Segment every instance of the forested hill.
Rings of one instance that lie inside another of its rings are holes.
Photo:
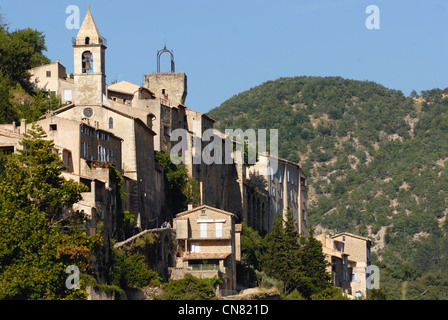
[[[393,298],[422,299],[448,299],[448,222],[446,218],[448,210],[448,88],[423,91],[418,95],[414,91],[408,98],[399,90],[392,90],[373,82],[349,80],[338,77],[293,77],[269,81],[233,97],[207,114],[216,120],[217,129],[234,128],[279,129],[279,156],[299,163],[310,178],[310,219],[315,226],[319,224],[334,231],[348,231],[371,238],[374,245],[374,263],[381,267],[381,284]]]

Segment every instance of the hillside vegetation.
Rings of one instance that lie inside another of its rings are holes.
[[[448,89],[433,89],[406,97],[401,91],[389,89],[373,82],[349,80],[338,77],[293,77],[269,81],[233,97],[207,114],[217,120],[216,127],[221,130],[228,128],[279,129],[279,156],[300,164],[309,177],[310,191],[310,219],[313,225],[319,225],[336,232],[346,231],[369,237],[373,241],[374,263],[381,267],[381,285],[391,298],[422,299],[448,299],[448,225],[447,216],[448,164]]]
[[[10,31],[7,25],[2,22],[2,18],[0,13],[0,124],[19,122],[23,117],[29,121],[35,121],[48,110],[60,108],[60,102],[54,93],[35,91],[30,82],[31,74],[27,71],[30,69],[51,62],[44,54],[46,50],[45,37],[43,33],[29,28]]]

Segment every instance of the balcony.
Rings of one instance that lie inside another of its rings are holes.
[[[77,43],[77,41],[76,37],[72,37],[72,45],[87,45],[84,43]],[[103,46],[107,47],[107,39],[103,37],[101,37],[100,42]]]
[[[190,266],[186,267],[186,271],[213,271],[211,270],[218,271],[219,269],[219,265],[215,264],[197,264],[195,265],[188,265]]]

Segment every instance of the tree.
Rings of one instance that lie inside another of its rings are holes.
[[[182,192],[185,196],[187,200],[188,204],[192,204],[194,208],[195,207],[199,206],[201,201],[200,187],[199,183],[196,179],[192,177],[193,178],[189,178],[184,187],[182,191]]]
[[[263,239],[256,230],[254,230],[243,222],[242,223],[241,246],[241,257],[244,262],[255,269],[260,271],[260,258],[264,249],[263,244]]]
[[[153,297],[157,300],[217,300],[214,287],[216,284],[221,282],[218,277],[216,277],[209,279],[202,279],[195,277],[190,274],[186,274],[183,279],[177,280],[170,279],[169,282],[162,285],[163,294]]]
[[[0,124],[10,123],[18,120],[17,112],[16,111],[11,103],[13,96],[11,93],[11,89],[9,80],[0,72]]]
[[[314,237],[314,228],[311,227],[303,249],[302,264],[303,272],[306,276],[307,280],[306,282],[307,286],[301,289],[305,291],[307,296],[320,292],[332,287],[330,274],[326,270],[329,265],[325,258],[322,248],[322,243]]]
[[[51,61],[42,54],[46,50],[45,37],[41,32],[29,28],[25,29],[17,30],[13,32],[9,32],[6,26],[0,29],[0,72],[10,79],[13,85],[18,83],[29,92],[33,89],[29,83],[30,75],[27,70],[40,65],[49,63]]]
[[[54,221],[60,217],[63,208],[69,208],[72,204],[81,200],[81,192],[88,190],[84,185],[76,183],[72,180],[66,180],[61,175],[63,168],[63,163],[59,156],[53,149],[53,141],[49,140],[45,140],[46,134],[44,130],[39,126],[33,125],[32,129],[27,132],[24,139],[20,143],[24,150],[18,150],[18,154],[14,154],[8,162],[6,166],[6,176],[3,182],[7,181],[7,185],[3,185],[1,190],[5,198],[3,202],[3,207],[7,208],[12,207],[20,209],[35,209],[41,212],[45,212],[50,220]]]
[[[110,277],[112,285],[114,285],[124,289],[133,288],[140,288],[148,285],[155,286],[160,285],[162,279],[155,270],[148,269],[145,263],[145,258],[141,253],[128,254],[124,252],[113,249],[112,253],[113,255],[113,263]]]
[[[21,143],[24,149],[17,154],[12,154],[6,161],[4,174],[0,178],[0,250],[0,299],[77,299],[86,297],[86,290],[69,290],[65,284],[68,275],[64,272],[70,264],[79,267],[82,281],[84,275],[92,274],[90,260],[96,249],[103,244],[100,235],[88,237],[82,225],[85,218],[83,214],[78,212],[63,216],[63,210],[70,211],[71,206],[81,198],[81,192],[86,191],[86,187],[73,181],[67,181],[59,175],[63,169],[63,163],[57,153],[53,152],[53,141],[44,140],[45,134],[40,127],[33,126]]]
[[[291,210],[288,209],[286,220],[284,220],[280,214],[274,223],[272,230],[264,239],[266,249],[261,261],[262,267],[262,271],[268,276],[282,281],[284,285],[284,293],[288,294],[296,290],[306,299],[311,299],[313,295],[319,294],[324,291],[328,293],[333,289],[330,276],[326,271],[328,264],[323,253],[321,243],[314,238],[314,231],[311,227],[308,237],[303,246],[299,244],[299,235],[295,228]]]
[[[173,215],[178,213],[187,209],[187,200],[197,201],[193,193],[193,199],[187,199],[187,198],[184,192],[190,190],[185,189],[188,181],[188,171],[183,163],[177,165],[172,162],[170,156],[169,152],[155,151],[155,160],[164,167],[164,181],[166,200],[165,202],[168,209],[169,213]],[[196,187],[194,185],[190,185],[192,192],[196,192]]]
[[[266,244],[266,250],[261,260],[262,269],[268,276],[282,281],[285,287],[284,289],[285,293],[289,293],[298,287],[304,276],[300,267],[302,263],[301,261],[303,253],[298,242],[298,234],[294,227],[294,223],[292,217],[292,212],[288,209],[287,218],[285,221],[280,213],[273,225],[271,233],[267,234],[264,240]]]

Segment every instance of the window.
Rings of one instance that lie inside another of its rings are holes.
[[[91,38],[87,37],[85,39],[85,44],[88,45],[90,44],[90,39]]]
[[[46,71],[46,77],[49,78],[51,77],[51,71]]]
[[[201,223],[200,226],[200,236],[203,238],[207,237],[207,223]]]
[[[98,161],[107,162],[111,161],[110,160],[110,156],[111,150],[108,148],[100,146],[98,146]]]
[[[113,129],[113,119],[111,116],[109,119],[109,129]]]
[[[191,246],[191,253],[198,253],[200,252],[200,248],[198,243],[192,243]]]
[[[50,131],[57,131],[57,124],[50,124],[50,125],[49,128],[50,126]]]
[[[215,225],[216,229],[216,237],[218,238],[222,237],[222,224],[221,222],[217,222]]]
[[[83,152],[84,158],[86,158],[87,160],[88,156],[88,144],[87,142],[83,142]]]

